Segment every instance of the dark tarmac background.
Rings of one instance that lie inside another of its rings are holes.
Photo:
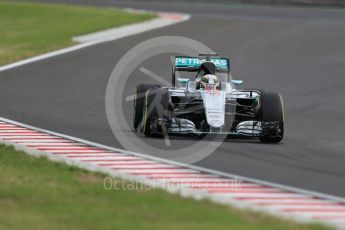
[[[196,164],[204,167],[334,195],[345,197],[345,144],[344,140],[345,126],[344,118],[345,114],[345,10],[335,9],[319,9],[262,7],[239,5],[191,4],[179,2],[150,2],[92,0],[78,1],[56,1],[55,2],[136,8],[191,13],[192,19],[183,23],[90,47],[9,70],[0,73],[0,116],[39,127],[116,147],[121,147],[115,139],[108,125],[105,110],[105,89],[112,70],[119,59],[136,44],[151,38],[168,35],[182,36],[194,39],[203,43],[221,54],[232,58],[232,73],[235,79],[244,79],[246,88],[262,88],[267,90],[280,92],[284,97],[286,117],[285,136],[282,143],[274,145],[264,144],[251,140],[232,140],[224,142],[213,154]],[[147,64],[147,68],[170,81],[170,66]],[[173,140],[174,146],[194,144],[194,140]],[[126,86],[126,91],[130,94],[138,82],[132,78]],[[162,141],[155,139],[144,139],[155,146]],[[125,112],[131,120],[131,106],[127,106]],[[155,57],[158,63],[160,57]]]

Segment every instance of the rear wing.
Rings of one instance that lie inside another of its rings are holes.
[[[194,72],[198,72],[200,69],[201,64],[206,61],[209,61],[214,63],[216,67],[216,71],[220,73],[226,73],[229,77],[230,71],[230,59],[228,58],[223,57],[219,57],[218,54],[200,54],[199,57],[183,56],[177,56],[173,57],[173,62],[174,60],[172,71],[172,86],[175,86],[176,82],[176,74],[175,76],[176,71]]]
[[[195,72],[199,70],[201,65],[203,62],[208,61],[212,62],[216,65],[218,73],[219,72],[230,72],[230,60],[229,58],[221,57],[208,56],[204,57],[204,56],[199,57],[181,56],[175,56],[174,59],[174,69],[178,71],[182,71]]]

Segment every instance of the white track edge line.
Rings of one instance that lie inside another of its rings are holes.
[[[43,129],[28,125],[8,119],[0,117],[0,121],[4,121],[10,123],[30,129],[46,133],[74,141],[83,143],[88,145],[105,149],[112,151],[119,152],[129,155],[136,156],[160,162],[179,166],[184,167],[206,173],[228,178],[237,178],[237,179],[254,183],[268,186],[278,188],[289,191],[306,195],[343,203],[345,203],[345,198],[340,197],[322,193],[294,187],[280,184],[247,177],[238,175],[205,168],[193,165],[186,164],[153,156],[148,155],[129,151],[96,143],[91,141],[85,140],[67,135]]]

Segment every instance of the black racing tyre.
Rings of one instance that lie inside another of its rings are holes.
[[[148,90],[152,88],[156,88],[161,86],[154,84],[138,84],[135,90],[135,96],[133,104],[134,105],[133,114],[133,126],[136,131],[138,127],[141,122],[143,117],[143,113],[145,100],[145,95]]]
[[[151,88],[153,89],[149,89],[146,93],[143,116],[143,133],[147,136],[153,136],[153,133],[151,127],[152,122],[154,122],[157,118],[161,118],[166,117],[169,115],[169,109],[170,97],[168,89],[164,88]]]
[[[279,121],[279,131],[278,135],[270,136],[272,135],[267,135],[259,137],[259,140],[263,143],[276,143],[280,142],[283,138],[284,132],[284,113],[283,100],[280,94],[274,93],[262,92],[262,93],[260,97],[260,109],[259,111],[260,121],[265,122],[274,122]]]

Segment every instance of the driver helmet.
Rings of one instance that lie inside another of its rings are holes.
[[[219,87],[219,80],[217,76],[210,74],[206,74],[208,75],[205,75],[201,78],[200,83],[201,88],[207,89],[211,89],[208,87],[213,87],[211,88],[215,89]]]

